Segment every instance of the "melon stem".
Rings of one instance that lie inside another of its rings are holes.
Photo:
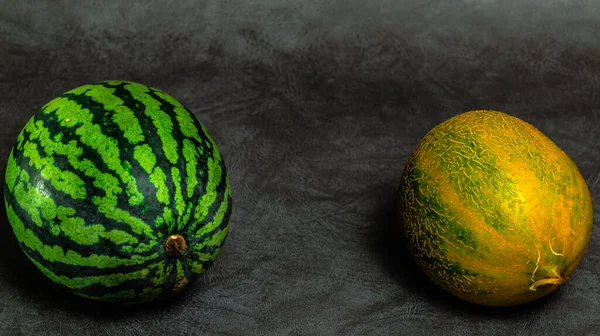
[[[562,277],[558,276],[558,277],[539,279],[541,280],[536,281],[531,285],[529,289],[533,291],[536,291],[537,287],[547,285],[559,285],[563,283],[564,281]]]
[[[183,237],[177,233],[173,235],[169,236],[165,243],[165,249],[168,256],[175,257],[182,255],[188,248],[187,243]]]

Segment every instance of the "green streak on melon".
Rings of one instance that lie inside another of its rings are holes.
[[[162,149],[165,156],[170,163],[176,164],[178,159],[177,142],[172,136],[173,124],[170,117],[164,112],[161,109],[160,103],[154,99],[149,95],[150,89],[144,86],[135,84],[129,84],[124,87],[131,93],[134,98],[139,100],[145,106],[144,113],[151,118],[157,130],[157,133],[161,140],[163,147]]]
[[[101,284],[107,287],[113,287],[121,284],[126,281],[144,278],[148,275],[153,266],[134,272],[125,274],[121,273],[110,274],[101,276],[91,276],[70,278],[56,274],[39,263],[33,260],[34,264],[47,276],[52,280],[57,283],[72,289],[79,289],[88,287],[94,284]]]
[[[171,175],[173,179],[173,183],[175,188],[175,196],[174,194],[175,207],[179,216],[183,216],[185,208],[185,204],[183,198],[181,187],[181,177],[179,169],[176,167],[171,167]]]
[[[218,209],[212,221],[201,227],[196,231],[195,236],[201,236],[207,233],[212,231],[221,225],[227,210],[229,206],[229,198],[231,191],[228,187],[225,192],[224,199]]]
[[[197,164],[196,161],[198,157],[198,154],[194,144],[188,139],[183,139],[183,154],[185,159],[186,169],[187,198],[191,198],[194,194],[194,190],[198,183],[198,182],[195,172],[197,168]]]
[[[158,190],[156,196],[157,200],[166,205],[169,205],[170,203],[169,191],[166,185],[166,175],[160,167],[155,167],[154,171],[150,175],[149,179],[151,183],[155,185]]]
[[[227,228],[217,232],[214,232],[212,236],[207,238],[203,241],[201,246],[194,246],[190,249],[195,252],[199,252],[207,246],[218,246],[220,241],[225,238],[228,234],[228,230]],[[211,260],[213,255],[211,254],[205,254],[201,253],[197,255],[202,259],[200,260]]]
[[[15,150],[11,150],[8,160],[6,170],[6,175],[5,182],[8,188],[9,192],[13,192],[18,177],[21,171],[16,162],[13,154]]]
[[[139,145],[134,148],[134,157],[139,163],[144,170],[148,174],[152,173],[155,167],[157,158],[152,151],[152,148],[147,144],[142,144],[144,145]]]
[[[174,231],[175,225],[176,227],[175,218],[173,212],[170,207],[164,207],[163,218],[167,226],[168,231]]]
[[[140,219],[132,215],[127,211],[117,207],[117,197],[114,195],[108,193],[106,197],[102,197],[94,196],[91,201],[96,205],[99,211],[104,214],[107,218],[116,220],[120,222],[128,224],[131,227],[132,231],[139,234],[143,234],[155,240],[155,236],[151,227]]]
[[[221,180],[221,173],[222,173],[219,161],[219,153],[215,149],[214,153],[215,159],[209,158],[207,162],[208,170],[208,183],[207,183],[204,195],[200,198],[200,203],[197,207],[194,217],[197,222],[203,221],[208,213],[209,208],[215,201],[217,195],[215,191],[218,184]]]
[[[57,245],[52,246],[44,245],[32,230],[25,228],[24,224],[14,211],[11,205],[7,205],[7,214],[10,220],[13,225],[13,229],[17,237],[18,241],[22,243],[29,248],[40,253],[43,258],[48,261],[62,263],[69,265],[111,268],[122,266],[141,264],[158,256],[155,254],[145,257],[139,257],[135,256],[125,259],[103,255],[92,255],[88,257],[83,257],[79,254],[70,250],[65,251],[63,248]]]
[[[198,134],[198,130],[195,125],[193,119],[189,113],[187,113],[184,107],[172,97],[169,95],[159,91],[153,91],[156,95],[169,103],[173,105],[173,109],[176,114],[176,118],[179,126],[184,136],[200,141],[202,141]]]

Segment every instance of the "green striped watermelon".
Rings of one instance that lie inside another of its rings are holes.
[[[231,211],[231,190],[225,165],[217,147],[202,124],[180,103],[166,93],[138,83],[123,81],[105,81],[72,89],[45,105],[27,122],[8,158],[4,191],[7,215],[20,246],[32,262],[49,278],[80,296],[96,300],[124,304],[143,303],[172,296],[191,283],[214,262],[227,236]]]

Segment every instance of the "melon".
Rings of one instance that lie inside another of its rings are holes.
[[[499,111],[479,110],[464,113],[449,119],[430,130],[411,154],[401,175],[397,208],[397,214],[404,242],[419,268],[436,284],[458,298],[477,304],[491,306],[514,306],[538,299],[554,291],[567,281],[579,265],[586,251],[591,234],[593,218],[592,200],[585,181],[575,164],[557,145],[532,125],[522,120]]]
[[[180,292],[208,269],[217,257],[228,234],[232,203],[231,190],[225,164],[217,146],[204,127],[188,109],[171,96],[157,89],[138,83],[126,81],[104,81],[75,88],[51,100],[32,116],[21,131],[8,158],[4,189],[5,204],[8,218],[21,249],[36,267],[50,279],[75,294],[90,299],[121,304],[144,303],[173,296]]]

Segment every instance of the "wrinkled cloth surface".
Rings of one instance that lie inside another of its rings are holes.
[[[594,198],[596,223],[600,207],[600,76],[600,3],[592,1],[505,1],[495,0],[431,1],[216,0],[210,1],[20,1],[0,0],[0,174],[3,185],[7,157],[20,129],[37,109],[57,95],[80,85],[107,79],[135,80],[172,94],[198,117],[218,144],[229,170],[234,200],[230,234],[216,264],[179,298],[159,305],[123,308],[103,305],[74,297],[45,278],[19,249],[2,205],[0,212],[0,335],[600,335],[600,236],[595,228],[586,256],[571,279],[552,295],[527,305],[509,308],[478,307],[454,298],[429,282],[392,235],[398,179],[410,153],[430,128],[455,115],[474,109],[494,109],[514,115],[534,125],[561,147],[578,166]]]

